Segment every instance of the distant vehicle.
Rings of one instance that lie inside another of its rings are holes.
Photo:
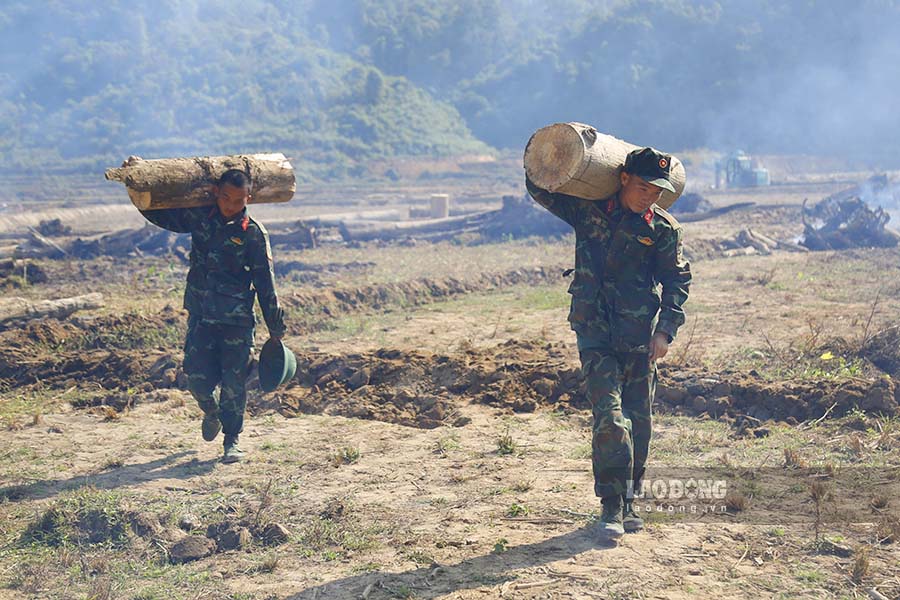
[[[741,150],[738,150],[716,163],[716,188],[753,187],[767,186],[771,184],[768,170],[761,166],[756,159],[752,158]]]

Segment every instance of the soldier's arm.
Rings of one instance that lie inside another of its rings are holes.
[[[552,193],[537,186],[526,176],[526,188],[528,192],[536,202],[545,208],[550,212],[572,226],[575,227],[578,222],[582,221],[583,207],[587,201],[576,197],[558,193]]]
[[[669,231],[658,243],[657,253],[656,276],[662,287],[660,314],[656,330],[669,336],[670,340],[674,338],[678,330],[685,322],[685,315],[683,307],[688,298],[691,279],[690,264],[684,259],[682,245],[683,231],[679,225]]]
[[[286,328],[284,320],[284,313],[279,303],[275,288],[272,253],[268,235],[265,229],[258,225],[260,234],[254,245],[252,256],[252,278],[259,302],[270,336],[276,338],[282,338]]]
[[[155,210],[139,211],[143,217],[150,222],[164,229],[178,233],[189,233],[195,229],[202,220],[206,218],[210,211],[210,207],[200,207],[196,208],[166,209]]]

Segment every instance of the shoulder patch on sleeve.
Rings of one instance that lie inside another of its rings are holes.
[[[658,206],[654,205],[654,212],[665,221],[674,229],[682,228],[681,227],[680,223],[676,220],[677,219],[664,209]]]

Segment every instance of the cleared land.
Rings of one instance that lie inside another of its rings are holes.
[[[897,501],[900,459],[897,377],[883,366],[897,344],[872,342],[877,333],[897,324],[900,296],[900,249],[719,257],[707,252],[703,241],[729,238],[746,225],[775,238],[800,234],[799,205],[841,188],[826,175],[792,173],[798,183],[761,191],[710,195],[715,205],[754,200],[753,208],[685,226],[695,276],[687,323],[663,365],[651,457],[659,478],[706,476],[727,481],[728,495],[699,502],[705,513],[669,511],[666,503],[644,500],[649,527],[612,548],[596,543],[590,516],[599,513],[590,475],[589,410],[581,396],[577,352],[565,319],[568,300],[562,270],[572,263],[573,238],[508,240],[503,243],[329,246],[302,252],[276,248],[280,287],[301,369],[291,386],[267,396],[253,391],[243,443],[249,451],[247,463],[218,464],[221,447],[200,439],[198,410],[183,386],[180,349],[186,319],[179,307],[186,267],[174,258],[97,259],[83,262],[39,261],[49,281],[14,290],[15,295],[38,299],[102,290],[108,307],[61,321],[45,321],[0,332],[0,419],[5,430],[0,466],[0,598],[292,598],[522,598],[863,597],[874,588],[887,598],[900,597],[900,525]],[[176,560],[191,542],[202,559],[181,564]]]

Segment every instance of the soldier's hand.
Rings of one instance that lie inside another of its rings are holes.
[[[654,334],[650,343],[650,349],[649,360],[652,362],[665,357],[668,351],[669,344],[667,335],[660,332]]]

